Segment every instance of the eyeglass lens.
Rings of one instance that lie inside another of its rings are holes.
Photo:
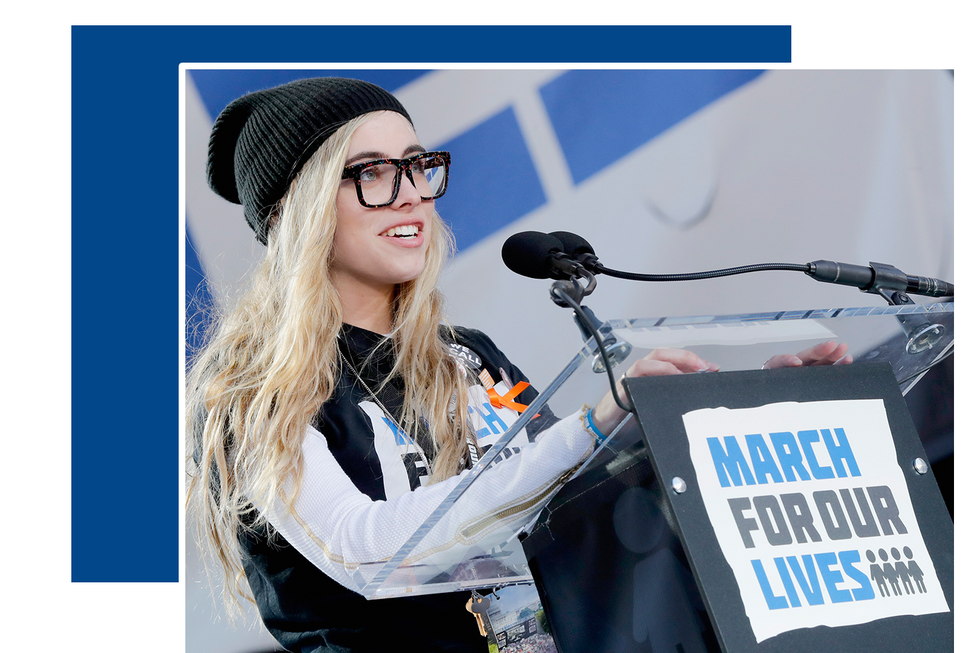
[[[394,199],[396,179],[399,174],[399,168],[396,164],[380,163],[362,168],[359,175],[361,193],[365,202],[372,205],[385,204]],[[415,158],[413,157],[410,167],[410,177],[422,199],[429,199],[441,195],[445,188],[447,177],[445,160],[442,156],[434,155]]]

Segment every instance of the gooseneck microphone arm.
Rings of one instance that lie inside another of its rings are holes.
[[[809,273],[809,265],[773,263],[749,265],[715,270],[691,273],[663,274],[643,274],[619,271],[607,267],[596,261],[592,266],[594,272],[617,278],[632,280],[657,282],[666,281],[678,281],[697,280],[727,276],[759,271],[770,271],[774,270],[795,271]]]
[[[880,294],[891,303],[891,299],[882,291],[895,290],[935,297],[954,296],[954,284],[937,279],[907,275],[887,264],[872,263],[868,267],[820,260],[804,264],[772,263],[751,265],[692,273],[664,274],[642,274],[620,271],[609,268],[596,261],[583,261],[583,267],[597,273],[623,279],[653,282],[699,280],[753,272],[778,270],[803,272],[818,281],[853,286],[870,293]]]
[[[557,231],[543,237],[558,239],[561,249],[567,257],[576,261],[591,272],[629,280],[658,282],[663,281],[682,281],[707,279],[759,271],[771,271],[775,270],[803,272],[818,281],[853,286],[866,292],[879,294],[893,304],[892,291],[937,297],[954,296],[953,284],[937,279],[907,275],[891,265],[871,262],[868,267],[825,260],[818,260],[804,264],[770,263],[735,267],[702,272],[674,274],[640,274],[615,270],[601,264],[590,243],[580,236],[571,232]]]

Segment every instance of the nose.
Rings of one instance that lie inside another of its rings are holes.
[[[415,183],[408,170],[401,170],[399,174],[404,178],[399,180],[399,187],[395,202],[395,204],[399,206],[407,204],[414,206],[422,202],[421,196],[415,185]]]

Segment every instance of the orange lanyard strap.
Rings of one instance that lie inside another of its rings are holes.
[[[527,405],[521,404],[515,401],[516,397],[525,389],[529,387],[529,383],[523,381],[518,383],[504,395],[502,396],[495,390],[493,380],[489,373],[484,369],[479,375],[480,380],[488,394],[492,406],[498,409],[505,406],[514,410],[520,413],[527,409]]]
[[[517,403],[514,399],[525,389],[529,387],[529,383],[523,381],[518,383],[504,395],[500,396],[494,388],[489,388],[488,393],[491,404],[494,408],[508,407],[520,413],[527,409],[527,405]]]

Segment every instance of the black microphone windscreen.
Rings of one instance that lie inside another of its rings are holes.
[[[552,278],[552,269],[551,258],[554,254],[562,252],[562,243],[556,237],[539,232],[528,231],[515,234],[507,239],[502,247],[501,256],[506,266],[511,270],[523,276],[539,279]]]
[[[551,232],[550,235],[556,237],[561,243],[564,253],[574,258],[582,254],[595,254],[594,250],[588,241],[576,234],[564,231]]]

